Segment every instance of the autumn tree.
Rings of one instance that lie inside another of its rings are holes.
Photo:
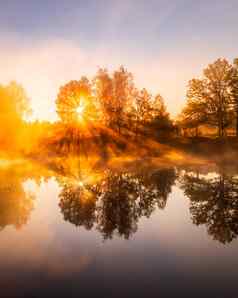
[[[2,124],[2,128],[0,131],[0,137],[2,148],[5,146],[8,148],[11,146],[15,148],[20,138],[20,132],[22,132],[24,122],[25,118],[31,113],[29,99],[26,94],[25,90],[20,85],[15,82],[11,82],[11,83],[5,86],[0,85],[0,120]]]
[[[161,117],[165,115],[167,116],[168,114],[164,101],[163,97],[159,94],[157,94],[154,98],[152,105],[152,114],[153,118],[157,117]]]
[[[172,120],[171,122],[169,114],[167,111],[166,105],[165,105],[163,97],[159,94],[157,94],[153,99],[151,103],[150,114],[150,126],[155,129],[160,135],[163,131],[167,136],[171,130],[172,132],[173,127]]]
[[[198,132],[199,126],[206,123],[207,119],[206,102],[203,97],[204,95],[203,91],[205,87],[203,81],[198,79],[194,79],[190,81],[189,82],[187,96],[187,103],[185,107],[182,111],[179,117],[181,127],[188,128],[195,128],[196,132],[196,136],[198,136]]]
[[[158,131],[161,130],[166,130],[167,128],[171,128],[172,124],[169,118],[169,114],[166,109],[162,96],[158,93],[154,98],[144,87],[142,90],[134,89],[133,95],[133,99],[130,111],[131,117],[133,119],[134,125],[131,125],[131,127],[135,127],[136,137],[138,134],[138,132],[143,130],[144,134],[146,128],[152,128]]]
[[[11,98],[14,103],[16,111],[17,114],[23,119],[31,114],[32,111],[30,107],[30,101],[25,90],[24,89],[21,85],[14,81],[12,81],[6,87],[6,89]]]
[[[236,135],[238,138],[238,58],[234,59],[233,69],[233,73],[231,86],[231,90],[232,102],[231,102],[233,110],[235,115],[236,121]]]
[[[133,77],[131,73],[121,66],[118,70],[114,71],[111,77],[106,69],[99,69],[98,73],[94,79],[95,88],[96,92],[96,98],[98,98],[100,102],[100,105],[103,111],[104,116],[103,116],[109,126],[117,129],[119,133],[121,133],[121,129],[125,124],[127,117],[127,112],[128,112],[132,97],[133,83]]]
[[[205,122],[211,125],[218,127],[218,135],[223,137],[226,128],[230,121],[230,105],[231,97],[230,92],[233,69],[226,59],[217,59],[214,63],[209,65],[204,71],[204,77],[201,79],[194,79],[189,82],[187,96],[187,105],[183,113],[185,121],[188,118],[190,125],[192,124],[196,126]]]
[[[230,112],[229,108],[230,100],[231,100],[230,95],[230,88],[232,76],[232,65],[229,64],[227,60],[223,59],[219,59],[207,67],[204,72],[206,79],[207,95],[208,109],[208,113],[211,123],[215,123],[216,126],[218,126],[219,136],[224,136],[224,131],[230,120],[229,113]]]
[[[144,126],[149,121],[151,117],[152,107],[151,108],[152,95],[144,88],[141,90],[134,89],[133,96],[133,104],[131,105],[130,112],[131,118],[134,123],[136,136],[138,135],[139,130],[140,126]]]
[[[132,98],[131,96],[134,85],[133,81],[133,77],[131,73],[127,71],[124,67],[121,66],[118,70],[113,73],[114,90],[115,102],[115,111],[116,117],[115,121],[117,128],[118,126],[118,131],[120,134],[120,130],[126,117],[126,113],[128,112],[129,107],[131,103]]]
[[[138,116],[137,116],[140,122],[144,124],[151,120],[150,119],[152,115],[152,96],[144,87],[138,94],[135,99],[136,112]]]
[[[97,73],[93,81],[94,89],[95,93],[95,97],[99,100],[101,113],[101,118],[106,125],[111,126],[112,126],[115,117],[114,108],[114,103],[113,84],[113,80],[109,74],[107,69],[100,68]]]
[[[8,85],[4,86],[0,85],[1,111],[1,116],[7,116],[11,119],[14,118],[20,120],[22,120],[31,113],[30,104],[29,98],[28,97],[23,87],[15,82],[10,82]]]
[[[90,81],[86,77],[82,77],[79,81],[74,80],[61,87],[56,100],[57,112],[61,120],[65,123],[78,123],[87,120],[87,121],[94,120],[96,115],[96,106],[92,96],[92,87]]]

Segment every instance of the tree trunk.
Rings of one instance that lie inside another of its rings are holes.
[[[138,133],[138,119],[136,117],[136,133],[135,131],[136,135],[136,139],[137,141]]]
[[[199,130],[197,125],[196,127],[196,128],[195,132],[197,138],[198,136]]]
[[[218,110],[218,117],[219,133],[219,137],[222,137],[223,135],[223,116],[224,118],[222,107],[222,100],[220,97],[219,102],[219,104],[220,106]]]
[[[236,115],[236,137],[238,137],[238,108],[237,106]]]
[[[121,126],[119,122],[118,124],[118,132],[120,136],[121,134]]]
[[[221,132],[221,124],[219,122],[218,129],[218,135],[220,138],[222,133]]]
[[[218,133],[219,137],[222,137],[223,135],[223,123],[221,113],[219,113],[218,126]]]

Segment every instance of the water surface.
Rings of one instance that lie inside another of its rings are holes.
[[[69,159],[48,162],[44,165],[27,161],[1,162],[0,177],[0,258],[1,270],[0,275],[1,297],[173,297],[177,295],[184,297],[237,297],[238,255],[238,177],[236,168],[224,167],[214,164],[201,164],[173,166],[160,165],[146,161],[129,162],[125,165],[107,166],[91,161],[83,162],[77,159]]]

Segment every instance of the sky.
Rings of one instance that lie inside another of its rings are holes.
[[[187,84],[190,79],[201,76],[203,68],[220,57],[227,58],[231,63],[234,57],[238,57],[238,0],[103,0],[0,0],[0,84],[6,84],[10,81],[14,80],[22,84],[31,100],[31,104],[33,111],[32,119],[49,120],[53,121],[57,119],[55,108],[55,101],[60,86],[73,79],[78,80],[83,74],[92,79],[99,67],[106,67],[111,71],[123,65],[134,74],[136,85],[140,88],[144,87],[154,94],[159,93],[163,96],[169,111],[173,117],[181,110],[185,102]]]

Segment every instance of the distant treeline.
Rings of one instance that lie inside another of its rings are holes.
[[[103,126],[118,134],[136,139],[140,136],[148,136],[156,138],[170,137],[174,135],[187,135],[192,134],[198,136],[201,132],[200,127],[208,126],[216,128],[219,137],[225,136],[228,128],[232,128],[238,137],[238,59],[235,59],[233,65],[224,59],[218,59],[204,70],[203,77],[199,79],[191,79],[188,84],[186,105],[176,120],[171,120],[162,96],[158,94],[154,96],[144,88],[140,90],[135,85],[133,75],[122,66],[110,74],[107,69],[100,68],[92,80],[85,77],[71,81],[62,86],[55,101],[59,119],[56,123],[44,122],[25,122],[26,116],[31,113],[30,102],[23,88],[14,81],[6,86],[0,86],[0,117],[1,121],[0,138],[0,144],[1,148],[29,143],[29,139],[35,144],[41,139],[45,137],[56,136],[61,126],[66,130],[60,130],[61,138],[65,138],[64,131],[68,138],[74,138],[85,131]]]

